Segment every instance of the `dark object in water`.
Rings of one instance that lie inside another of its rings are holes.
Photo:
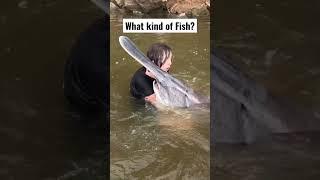
[[[270,95],[264,87],[258,84],[236,68],[226,62],[227,57],[221,51],[215,49],[213,54],[211,54],[211,81],[212,89],[211,94],[213,98],[211,109],[211,139],[214,142],[229,143],[251,143],[267,139],[271,139],[273,134],[282,133],[286,133],[306,131],[315,131],[320,129],[320,121],[313,116],[312,112],[285,102],[275,97]]]
[[[102,19],[100,19],[91,25],[86,31],[82,32],[73,47],[72,47],[70,55],[65,65],[64,80],[64,91],[65,95],[72,105],[76,106],[82,110],[87,111],[107,111],[109,94],[109,31],[108,14]]]

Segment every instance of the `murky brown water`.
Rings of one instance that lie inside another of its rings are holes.
[[[79,115],[67,109],[61,86],[63,77],[63,67],[70,48],[79,33],[103,14],[87,1],[38,0],[40,1],[2,1],[0,7],[0,115],[0,140],[1,144],[0,157],[0,179],[66,179],[70,178],[85,179],[105,179],[105,145],[100,143],[105,139],[104,129],[100,130],[96,124],[86,124],[78,123]],[[320,27],[317,19],[319,12],[319,1],[270,1],[252,0],[239,2],[224,0],[215,2],[214,23],[215,45],[226,50],[235,56],[231,62],[241,68],[252,77],[265,85],[273,93],[293,102],[309,108],[319,117],[320,112],[318,44]],[[113,108],[117,111],[111,111],[111,117],[117,120],[111,123],[114,129],[110,139],[114,141],[112,156],[116,158],[111,161],[113,177],[173,177],[186,177],[192,173],[207,178],[208,156],[208,132],[207,111],[193,112],[156,112],[152,107],[132,107],[128,92],[127,83],[119,83],[129,81],[131,73],[139,66],[125,54],[119,53],[112,66],[114,71],[127,67],[127,72],[115,73],[114,78],[122,81],[114,81],[113,87],[118,91],[113,96]],[[316,133],[284,136],[269,144],[246,146],[215,145],[213,155],[214,169],[211,173],[214,179],[319,179],[319,137]],[[164,41],[174,45],[175,56],[180,55],[173,67],[173,73],[196,89],[203,89],[204,93],[209,93],[208,74],[197,71],[209,67],[206,61],[196,62],[194,66],[189,61],[176,65],[190,58],[200,60],[209,57],[197,57],[208,52],[206,43],[208,36],[199,34],[197,42],[183,34],[176,37],[162,35],[156,36],[146,35],[146,39],[130,36],[144,51],[152,40]],[[117,26],[112,27],[116,33],[121,31],[119,22],[114,22]],[[156,170],[154,174],[150,175],[151,170]]]
[[[175,110],[170,109],[162,110],[158,110],[150,105],[140,105],[135,103],[129,93],[129,82],[134,72],[141,66],[122,49],[118,42],[118,38],[122,33],[122,23],[116,18],[111,20],[111,91],[110,133],[111,147],[110,151],[111,163],[111,179],[189,179],[209,179],[210,171],[209,167],[210,159],[210,139],[209,133],[210,113],[209,109],[205,109],[189,110],[185,109]],[[193,88],[209,96],[210,87],[209,52],[209,18],[198,19],[198,25],[199,29],[197,34],[123,34],[130,38],[144,53],[152,43],[161,42],[166,43],[173,48],[174,58],[171,73],[178,78],[184,81]]]
[[[274,94],[288,97],[291,101],[319,109],[320,100],[319,87],[320,75],[318,57],[318,48],[317,44],[320,36],[318,32],[320,25],[312,20],[314,17],[318,17],[320,4],[316,1],[301,4],[299,1],[260,1],[250,0],[245,3],[221,2],[217,4],[215,19],[215,40],[214,42],[215,46],[222,48],[232,53],[234,57],[232,62],[243,69],[247,73],[256,80],[265,84]]]
[[[103,15],[94,5],[87,1],[71,1],[51,0],[45,1],[1,1],[0,6],[0,58],[1,62],[0,69],[0,140],[1,144],[0,153],[0,179],[68,179],[72,178],[79,179],[106,179],[105,130],[105,118],[101,119],[103,123],[88,123],[80,122],[80,115],[70,110],[67,106],[63,93],[62,85],[64,65],[71,47],[82,31]]]
[[[292,103],[306,109],[310,113],[319,118],[320,106],[320,93],[319,88],[320,77],[319,49],[318,51],[320,25],[316,22],[315,17],[319,17],[319,12],[320,5],[318,1],[310,1],[301,3],[301,1],[273,1],[253,0],[237,2],[225,0],[223,1],[215,1],[214,9],[214,25],[213,29],[214,37],[213,45],[222,49],[230,56],[230,63],[236,65],[251,77],[263,85],[275,96],[281,97],[284,101]],[[214,151],[212,158],[214,167],[211,172],[213,179],[319,179],[318,169],[320,165],[319,156],[319,133],[302,133],[298,134],[283,135],[274,138],[272,142],[247,146],[218,144],[213,147]]]

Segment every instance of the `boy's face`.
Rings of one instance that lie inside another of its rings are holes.
[[[172,54],[171,52],[168,58],[169,59],[166,59],[164,64],[160,67],[163,71],[168,72],[171,66],[172,62]]]

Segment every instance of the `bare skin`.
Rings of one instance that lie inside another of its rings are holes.
[[[172,54],[171,52],[168,58],[162,66],[160,67],[163,71],[168,72],[169,68],[170,69],[172,62]],[[150,95],[145,97],[145,101],[152,103],[150,104],[155,104],[156,100],[156,96],[154,92],[153,94]],[[147,69],[145,74],[150,77],[154,79],[155,79],[155,76],[148,70]]]

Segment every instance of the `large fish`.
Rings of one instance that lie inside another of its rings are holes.
[[[273,96],[261,85],[251,79],[237,68],[228,63],[226,54],[220,50],[215,49],[213,54],[211,54],[211,78],[213,102],[211,121],[212,140],[215,142],[232,143],[251,143],[256,141],[260,141],[264,139],[270,139],[272,134],[283,133],[288,133],[302,131],[315,131],[320,129],[320,119],[317,119],[312,112],[308,110],[283,101],[278,97]]]
[[[157,66],[147,57],[142,53],[128,37],[124,36],[120,36],[119,41],[124,50],[143,66],[151,72],[152,72],[155,77],[155,81],[153,83],[153,88],[156,95],[157,101],[158,102],[166,106],[175,107],[190,107],[195,105],[204,104],[209,104],[209,97],[202,96],[198,94],[192,89],[188,87],[183,83],[168,73],[162,70]]]

